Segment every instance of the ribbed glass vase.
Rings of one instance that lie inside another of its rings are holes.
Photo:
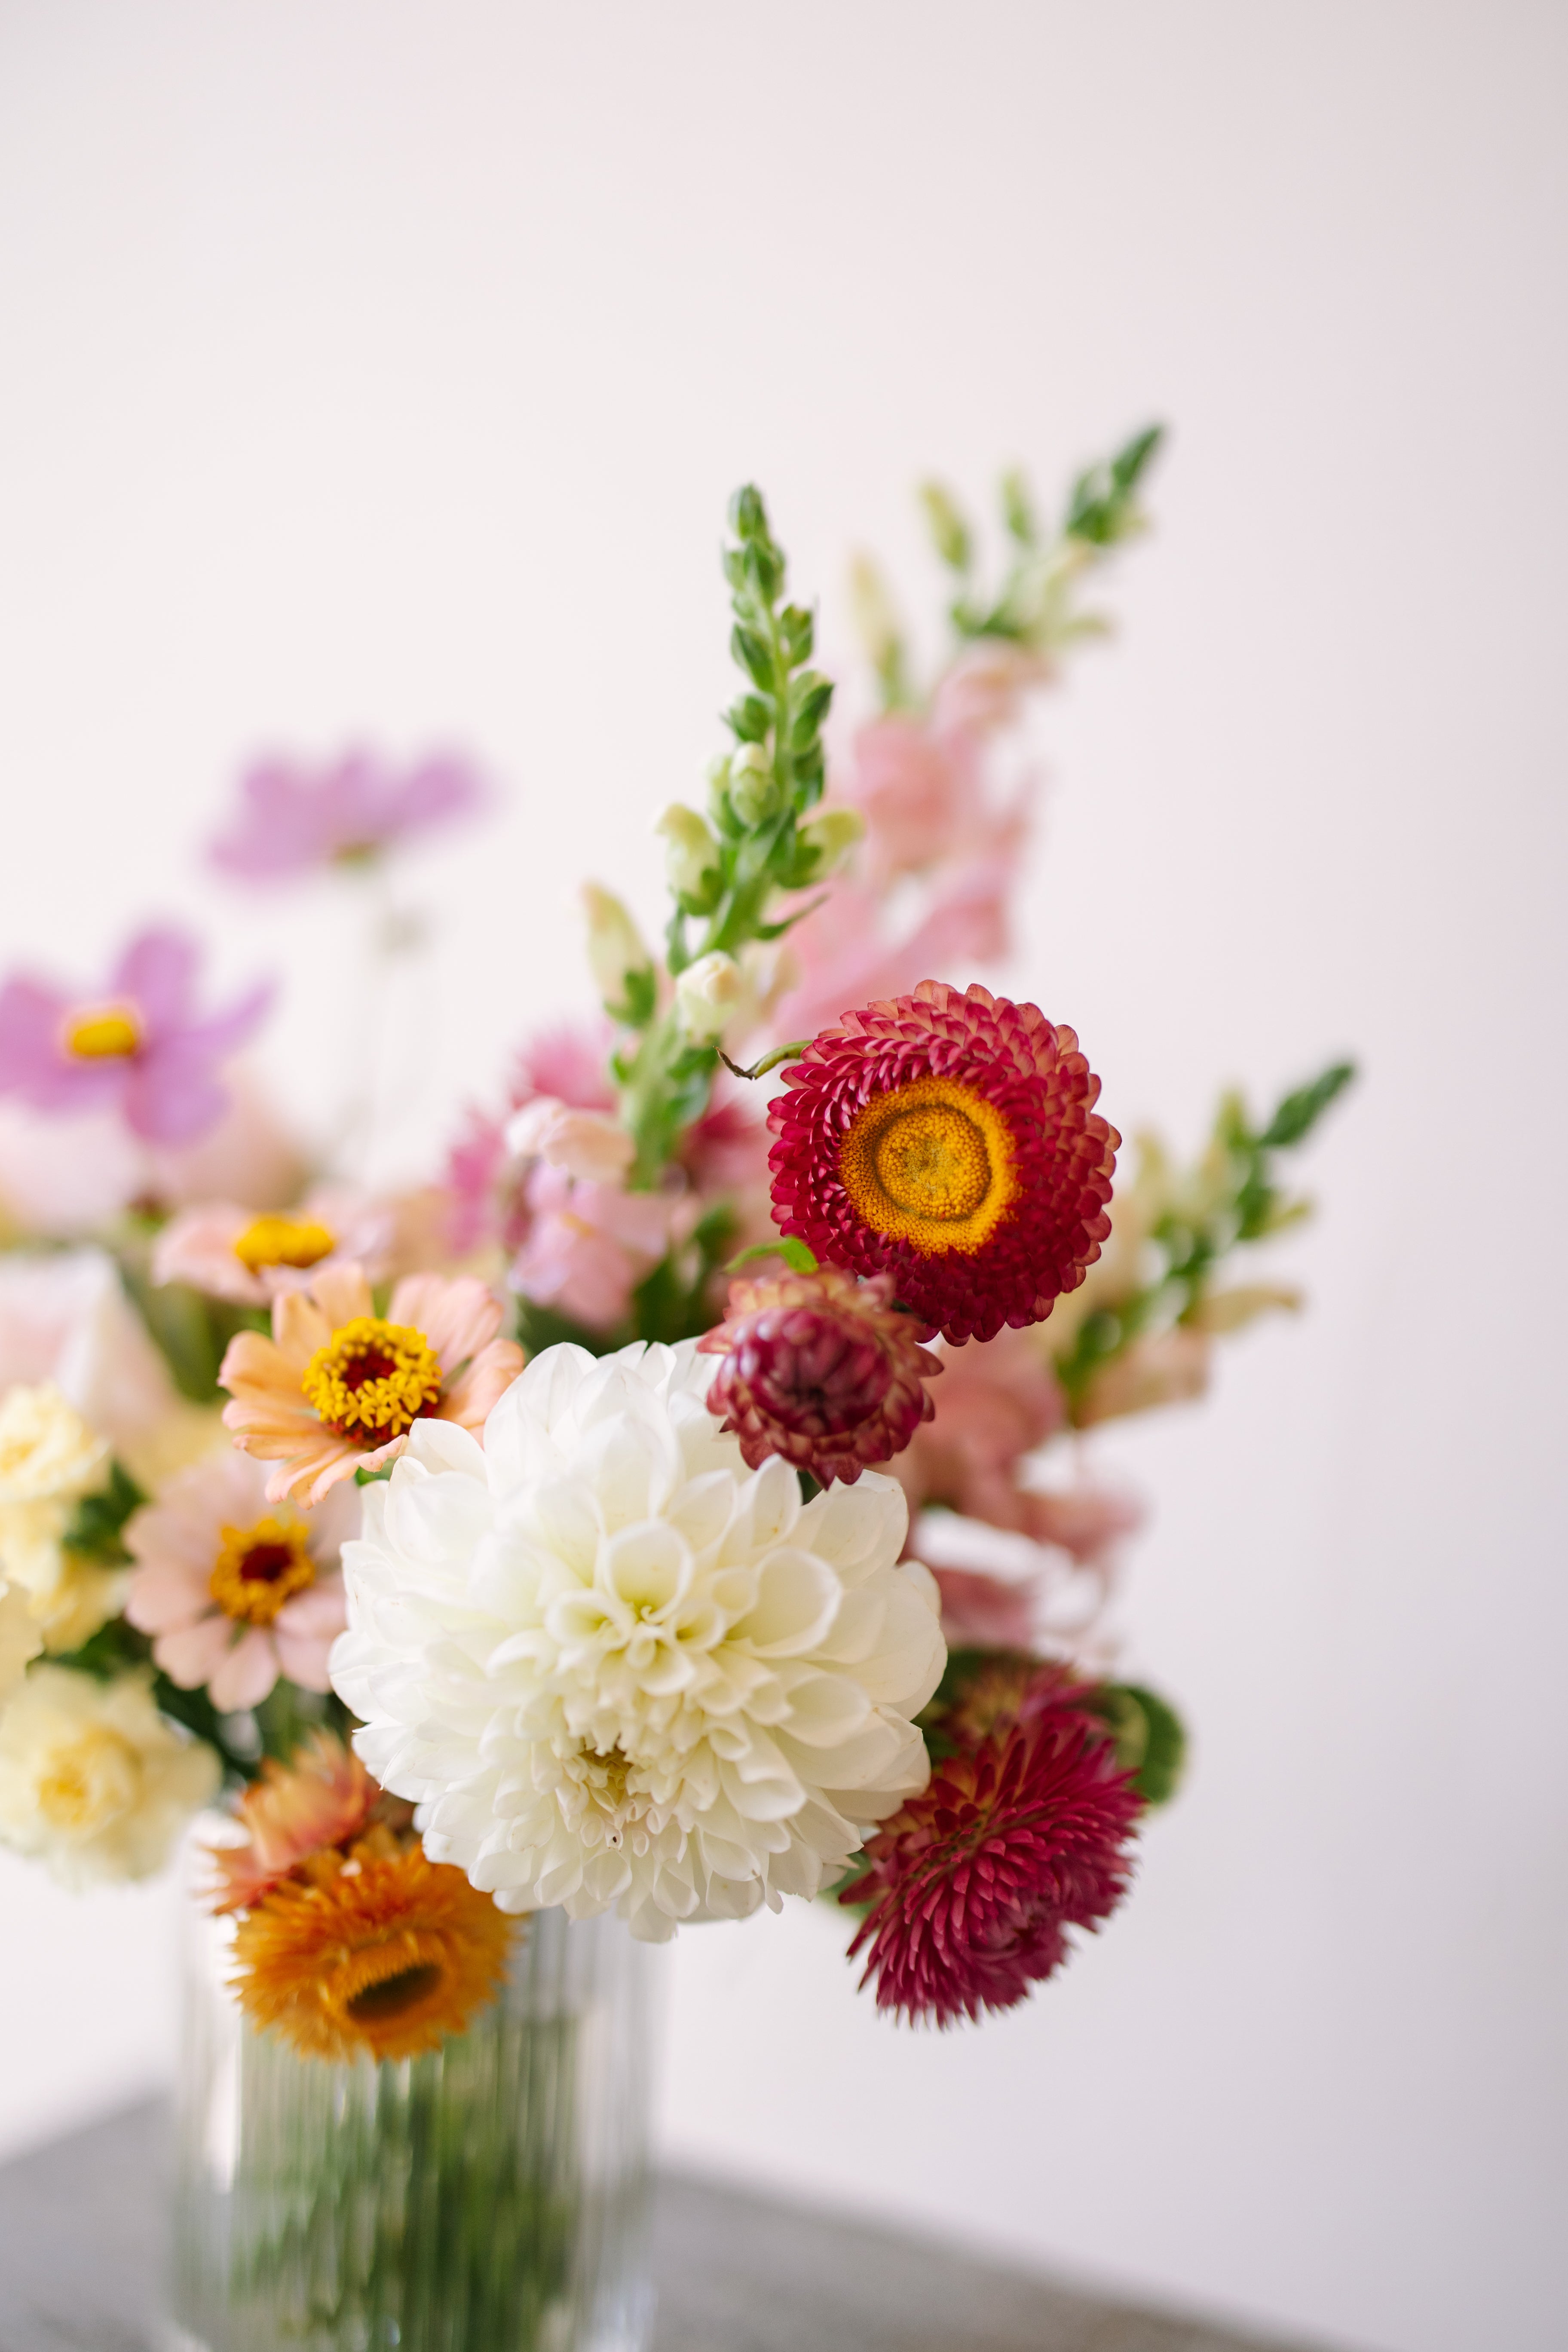
[[[429,2054],[398,2063],[310,2059],[246,2022],[228,1987],[228,1923],[199,1916],[193,1922],[179,2105],[171,2352],[641,2352],[652,2317],[646,2254],[648,1955],[614,1918],[574,1925],[553,1910],[520,1923],[507,1985],[468,2030]]]

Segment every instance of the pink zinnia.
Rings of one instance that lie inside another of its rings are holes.
[[[365,751],[353,751],[320,768],[276,758],[258,763],[240,781],[241,804],[226,829],[210,844],[210,862],[233,877],[256,884],[286,881],[328,866],[363,864],[419,834],[482,810],[489,795],[475,768],[460,758],[437,753],[402,770]]]
[[[152,1144],[190,1145],[216,1125],[230,1099],[217,1075],[219,1066],[250,1038],[267,1010],[271,988],[263,983],[220,1015],[201,1019],[193,1011],[200,950],[188,936],[169,929],[151,929],[132,940],[100,990],[78,992],[20,974],[0,988],[0,1094],[12,1094],[42,1112],[67,1116],[109,1107],[134,1134]]]
[[[174,1479],[154,1503],[137,1511],[126,1524],[124,1540],[137,1565],[129,1581],[124,1614],[133,1626],[153,1636],[153,1662],[180,1687],[205,1686],[215,1707],[225,1713],[259,1705],[281,1675],[308,1691],[328,1690],[328,1653],[347,1622],[338,1557],[342,1542],[358,1530],[360,1496],[353,1487],[340,1487],[309,1516],[268,1501],[265,1467],[236,1451],[210,1455]]]
[[[843,1891],[841,1902],[871,1906],[849,1948],[866,1954],[865,1981],[875,1980],[878,2006],[942,2026],[1014,2006],[1067,1958],[1069,1927],[1093,1928],[1114,1909],[1126,1889],[1131,1863],[1126,1845],[1143,1806],[1104,1728],[1065,1697],[1026,1722],[938,1763],[928,1786],[867,1842],[870,1870]]]

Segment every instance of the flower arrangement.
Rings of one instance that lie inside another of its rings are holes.
[[[1121,1675],[1109,1601],[1138,1506],[1087,1466],[1095,1425],[1201,1395],[1217,1340],[1297,1295],[1223,1270],[1305,1213],[1279,1171],[1351,1075],[1338,1064],[1258,1121],[1230,1096],[1195,1166],[1142,1139],[1131,1183],[1074,1028],[973,978],[1003,957],[1035,793],[1019,757],[1031,703],[1103,621],[1084,603],[1089,582],[1142,528],[1152,430],[1080,478],[1049,530],[1019,477],[1003,485],[1006,559],[986,585],[971,526],[943,490],[923,493],[937,551],[952,577],[946,651],[922,680],[882,579],[862,563],[854,582],[876,708],[829,740],[834,694],[758,492],[737,495],[724,561],[740,683],[701,810],[678,803],[659,819],[672,904],[658,950],[606,887],[584,893],[595,1017],[531,1032],[497,1102],[474,1111],[419,1192],[380,1193],[276,1130],[239,1056],[267,1012],[268,985],[208,1010],[195,940],[153,926],[86,987],[19,973],[0,995],[0,1839],[78,1885],[155,1872],[196,1810],[226,1797],[234,1825],[210,1853],[206,1903],[226,1922],[235,1992],[253,2028],[311,2061],[410,2061],[464,2033],[497,1992],[528,1919],[618,1914],[645,1940],[795,1897],[831,1900],[882,2009],[944,2026],[1021,2001],[1126,1895],[1142,1818],[1175,1789],[1184,1741],[1170,1702]],[[490,795],[467,762],[442,754],[401,772],[361,751],[319,770],[277,758],[251,772],[208,856],[228,885],[275,888],[322,873],[353,888],[432,829],[479,816]]]

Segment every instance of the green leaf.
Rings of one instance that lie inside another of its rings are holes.
[[[789,665],[794,667],[809,659],[814,646],[814,617],[810,611],[794,604],[785,606],[779,615],[780,633]]]
[[[112,1463],[108,1484],[102,1490],[80,1497],[62,1539],[65,1549],[100,1562],[117,1562],[128,1558],[121,1535],[126,1520],[148,1498],[118,1461]]]
[[[1143,1685],[1126,1685],[1121,1687],[1142,1713],[1145,1727],[1143,1751],[1133,1785],[1151,1808],[1169,1801],[1181,1783],[1186,1758],[1187,1741],[1184,1725],[1173,1708],[1160,1696]]]
[[[1005,524],[1011,537],[1024,549],[1032,550],[1038,541],[1038,524],[1026,480],[1021,469],[1014,468],[1004,477],[1001,486],[1001,498]]]
[[[731,654],[737,666],[744,669],[759,688],[771,688],[774,682],[774,667],[772,650],[764,639],[738,621],[731,635]]]
[[[967,573],[973,559],[973,539],[967,524],[952,496],[941,484],[931,481],[921,485],[919,495],[936,551],[946,566],[962,575]]]
[[[761,1259],[776,1255],[784,1258],[793,1271],[805,1275],[818,1271],[818,1262],[809,1246],[796,1236],[782,1236],[775,1240],[752,1245],[729,1261],[721,1269],[726,1275],[734,1274],[747,1265]]]
[[[1331,1066],[1319,1077],[1283,1097],[1258,1141],[1260,1150],[1286,1149],[1303,1139],[1328,1107],[1356,1076],[1355,1064],[1346,1061]]]
[[[1166,429],[1163,424],[1153,424],[1134,436],[1110,461],[1110,473],[1114,487],[1125,494],[1134,489],[1145,470],[1165,438]]]

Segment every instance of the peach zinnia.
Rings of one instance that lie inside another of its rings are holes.
[[[902,1306],[957,1343],[1044,1319],[1058,1296],[1078,1286],[1110,1231],[1110,1179],[1120,1137],[1092,1108],[1100,1089],[1071,1029],[1051,1024],[1037,1007],[926,981],[911,994],[845,1014],[841,1025],[820,1034],[785,1074],[785,1089],[770,1106],[774,1216],[783,1232],[805,1240],[819,1258],[860,1275],[889,1274]]]
[[[523,1367],[522,1350],[498,1336],[504,1308],[480,1280],[421,1274],[405,1277],[394,1290],[385,1317],[376,1315],[370,1285],[360,1265],[323,1268],[304,1291],[287,1293],[273,1301],[271,1338],[243,1331],[229,1345],[218,1376],[232,1396],[223,1416],[243,1451],[279,1465],[268,1482],[268,1498],[314,1505],[337,1480],[389,1464],[402,1452],[415,1420],[431,1416],[451,1420],[478,1434],[489,1412]]]

